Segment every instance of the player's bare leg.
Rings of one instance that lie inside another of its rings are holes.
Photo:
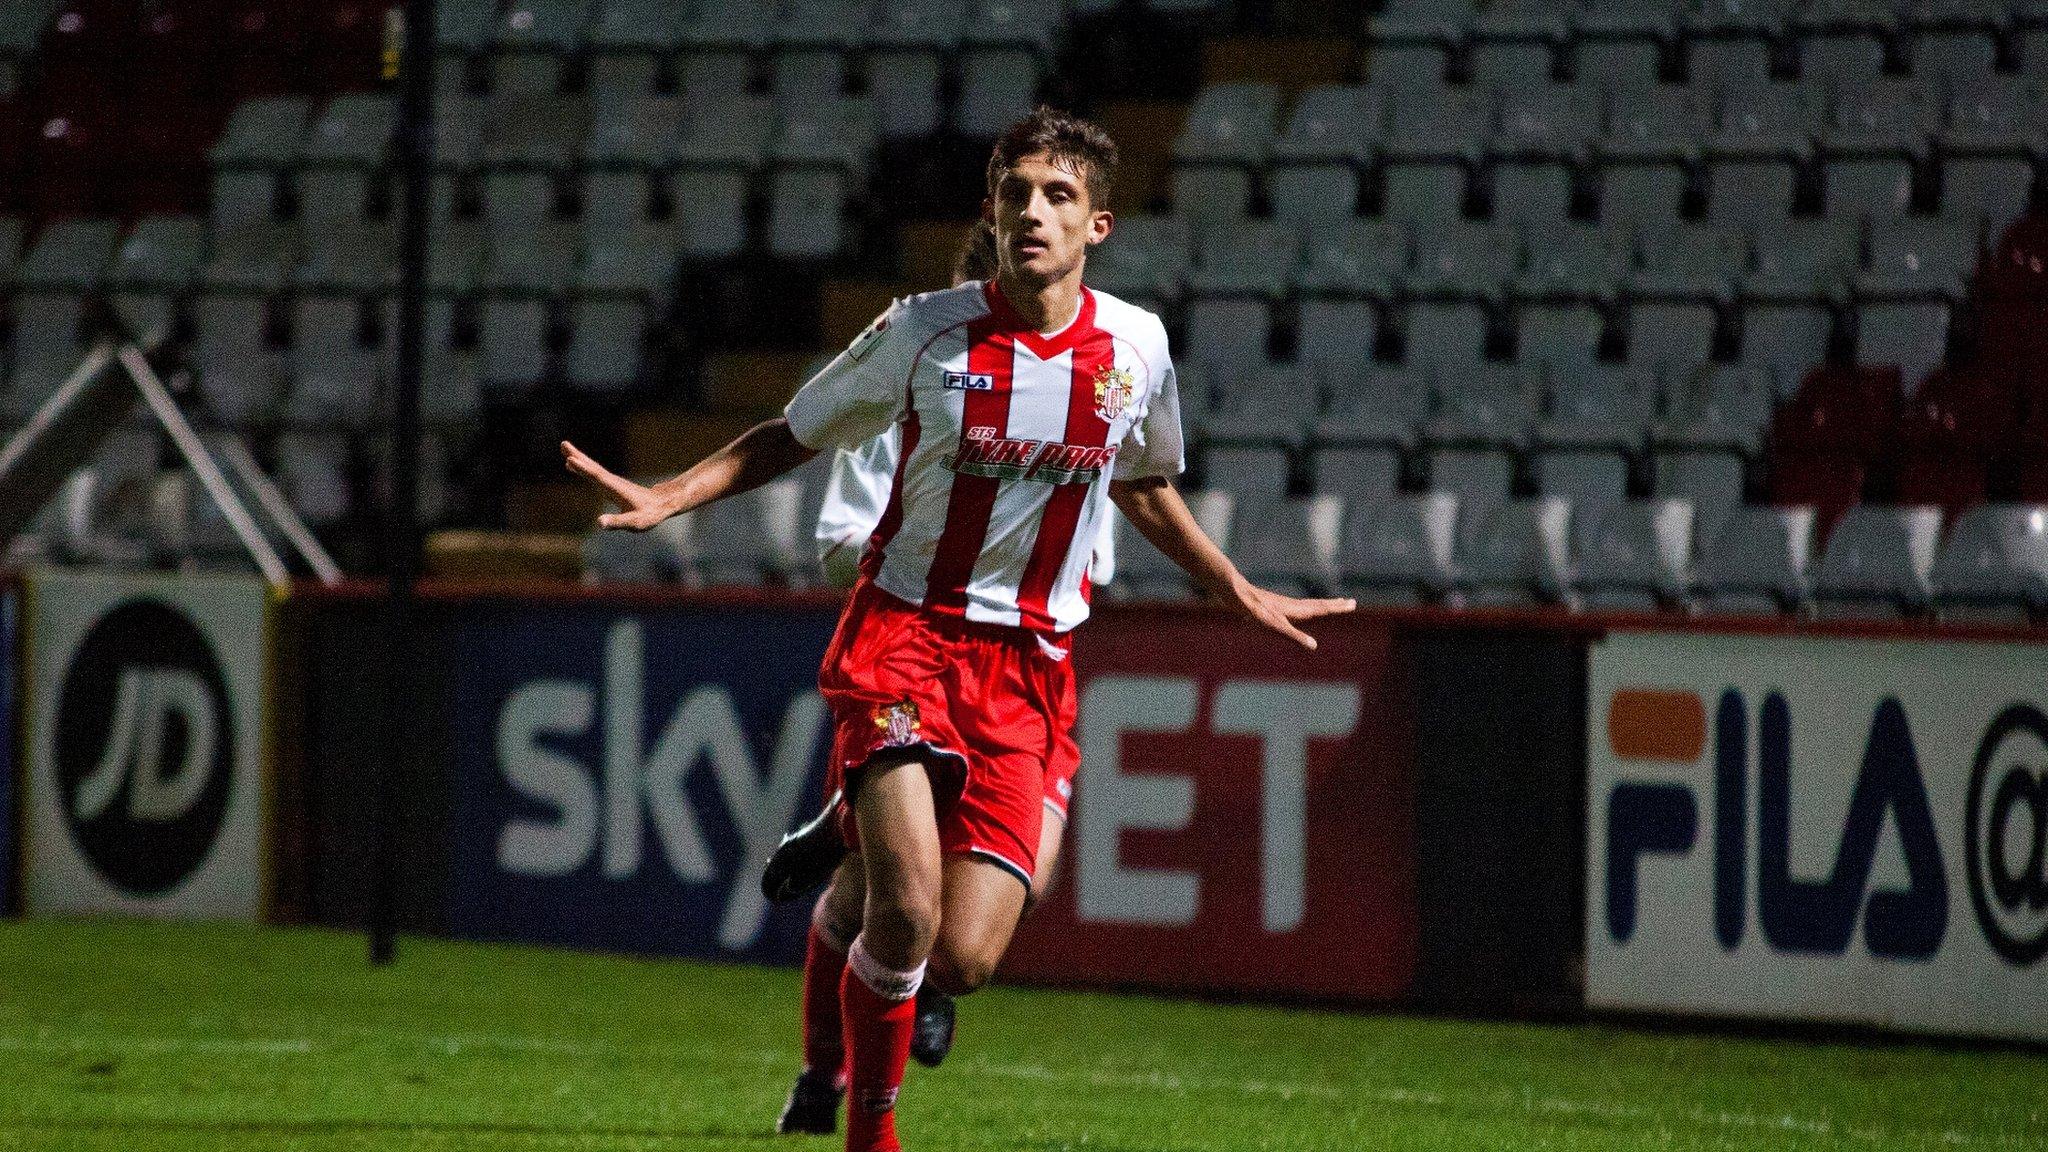
[[[1034,873],[1024,911],[1028,915],[1031,910],[1039,906],[1054,884],[1066,819],[1048,806],[1041,827],[1041,832]]]
[[[944,874],[931,784],[923,764],[912,759],[882,760],[870,763],[858,787],[854,808],[866,878],[864,926],[850,948],[841,995],[850,1094],[846,1146],[849,1152],[899,1152],[892,1112],[907,1063],[916,992],[922,981],[940,925]]]
[[[963,855],[949,858],[945,863],[943,900],[938,935],[931,958],[931,979],[941,990],[954,997],[969,994],[988,982],[1007,947],[1023,910],[1028,890],[1015,874],[982,857]]]
[[[861,929],[866,881],[858,855],[845,858],[814,907],[803,969],[801,1008],[803,1066],[775,1128],[784,1134],[829,1134],[837,1130],[839,1104],[845,1092],[846,1076],[840,988],[844,975],[848,948]]]

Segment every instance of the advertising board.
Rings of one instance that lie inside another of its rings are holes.
[[[269,602],[265,584],[255,578],[139,575],[48,570],[29,574],[25,617],[27,773],[24,867],[29,912],[103,912],[172,917],[254,919],[263,905],[265,719]]]
[[[1383,1001],[1403,995],[1414,971],[1416,942],[1409,736],[1393,684],[1392,638],[1383,626],[1321,628],[1322,648],[1313,654],[1241,623],[1206,615],[1133,609],[1102,613],[1078,634],[1074,656],[1080,676],[1082,760],[1057,888],[1021,927],[1003,972],[1026,980]]]
[[[769,906],[758,891],[759,868],[785,831],[817,809],[830,730],[828,713],[815,690],[818,662],[837,619],[830,609],[687,608],[635,610],[597,603],[477,607],[454,621],[453,761],[446,922],[451,933],[478,938],[525,940],[612,950],[780,961],[801,957],[809,904]]]
[[[1599,642],[1591,655],[1588,719],[1587,1002],[1594,1007],[1850,1022],[1932,1033],[2048,1039],[2048,648],[2017,644],[1624,633]]]

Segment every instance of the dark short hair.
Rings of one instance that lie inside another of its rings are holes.
[[[1041,105],[1005,131],[993,147],[987,167],[987,193],[993,198],[1001,176],[1026,156],[1045,152],[1057,165],[1074,170],[1082,179],[1089,197],[1090,206],[1098,210],[1106,206],[1119,161],[1118,147],[1107,132],[1092,121]]]
[[[987,281],[995,276],[998,266],[994,230],[986,221],[977,221],[970,229],[955,257],[952,273],[953,282],[957,284],[969,281]]]

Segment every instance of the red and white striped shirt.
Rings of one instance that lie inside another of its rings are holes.
[[[871,537],[863,569],[882,590],[936,613],[1048,633],[1066,632],[1087,617],[1087,568],[1107,502],[1109,480],[1178,475],[1184,464],[1177,392],[1164,329],[1156,315],[1085,287],[1077,316],[1064,330],[1047,336],[1032,331],[994,285],[971,283],[898,301],[798,393],[785,410],[793,435],[816,450],[861,443],[899,422],[902,450],[888,507]]]

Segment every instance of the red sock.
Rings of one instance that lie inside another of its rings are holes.
[[[842,1085],[845,1081],[845,1054],[842,1029],[841,984],[847,961],[845,951],[830,940],[815,925],[810,929],[803,971],[802,1008],[802,1035],[805,1072],[828,1075]]]
[[[894,1104],[905,1073],[915,1013],[914,991],[921,972],[889,976],[908,976],[910,995],[897,999],[877,994],[857,972],[871,963],[851,962],[841,983],[845,1034],[849,1039],[849,1094],[847,1117],[847,1152],[902,1152],[894,1130]],[[852,952],[863,952],[860,940],[856,940]]]

